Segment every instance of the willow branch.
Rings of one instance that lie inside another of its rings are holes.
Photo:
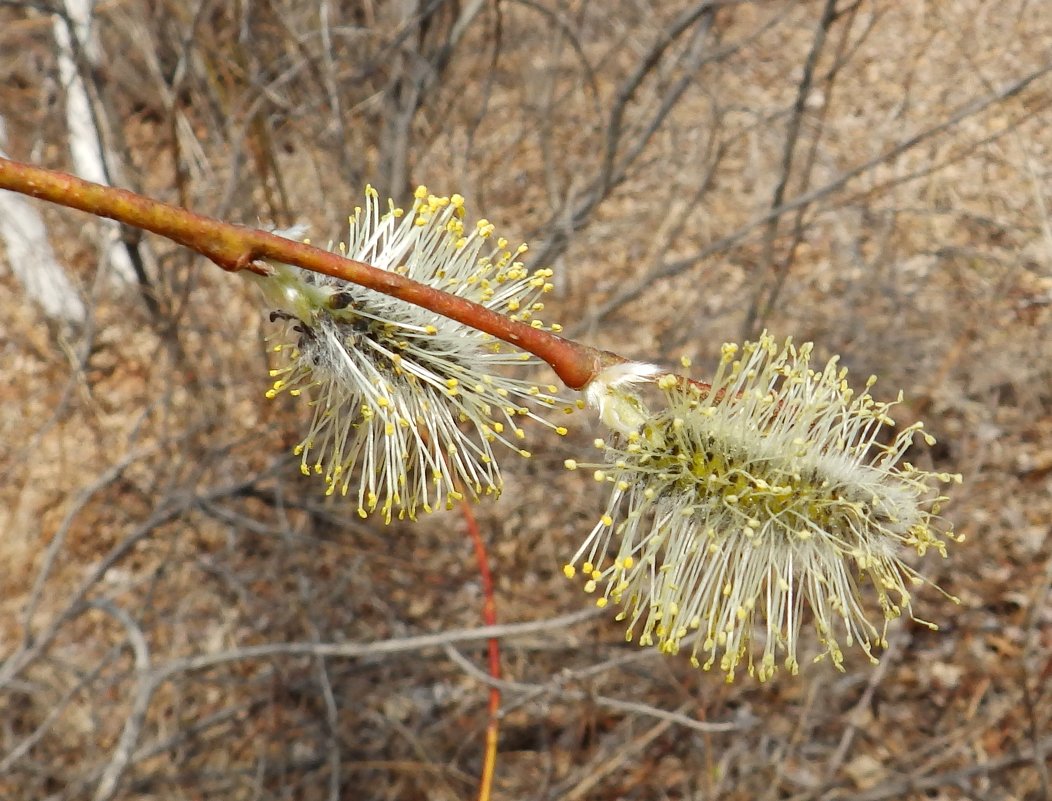
[[[265,276],[271,271],[265,260],[280,262],[341,279],[411,303],[483,332],[529,352],[546,362],[569,389],[582,389],[605,366],[625,359],[511,319],[480,305],[388,271],[264,231],[217,220],[125,190],[96,184],[61,172],[0,158],[0,189],[6,189],[110,219],[166,237],[202,255],[229,272],[249,270]]]

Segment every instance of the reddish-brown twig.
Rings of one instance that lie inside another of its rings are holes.
[[[6,189],[107,218],[161,235],[204,255],[224,270],[234,272],[246,269],[266,275],[268,259],[339,278],[425,308],[521,348],[545,361],[569,389],[585,387],[605,365],[623,359],[531,326],[477,304],[417,282],[396,273],[344,258],[334,253],[283,238],[272,233],[220,221],[125,190],[84,181],[72,175],[0,158],[0,189]]]

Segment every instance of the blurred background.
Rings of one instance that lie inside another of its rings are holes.
[[[1052,14],[1041,0],[708,0],[358,0],[0,2],[0,147],[13,157],[75,172],[246,225],[308,223],[315,243],[340,238],[366,183],[405,203],[418,182],[441,194],[459,192],[509,240],[530,242],[530,266],[556,269],[544,316],[594,345],[670,365],[686,354],[703,380],[723,342],[770,332],[814,342],[821,359],[839,352],[857,387],[877,373],[877,398],[907,397],[898,424],[924,419],[940,444],[912,456],[923,466],[965,474],[946,515],[968,540],[922,566],[960,605],[925,587],[914,604],[940,631],[897,621],[879,667],[852,653],[842,675],[823,662],[763,684],[694,671],[687,661],[628,646],[611,615],[569,618],[589,603],[559,570],[603,508],[601,487],[561,468],[566,457],[593,459],[593,421],[578,413],[566,439],[529,431],[532,460],[507,461],[505,495],[475,509],[493,567],[499,621],[520,626],[501,641],[503,696],[494,801],[721,799],[1052,799],[1052,612],[1049,601],[1052,488]],[[164,240],[117,230],[85,215],[0,193],[0,793],[4,799],[475,799],[488,717],[485,641],[438,636],[425,647],[403,638],[481,626],[482,589],[464,517],[456,510],[410,525],[358,520],[350,504],[327,498],[290,455],[310,412],[301,399],[266,401],[269,325],[251,286]]]

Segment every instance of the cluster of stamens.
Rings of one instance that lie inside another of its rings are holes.
[[[323,475],[329,493],[356,496],[358,513],[364,517],[377,510],[387,521],[452,505],[467,494],[473,497],[500,493],[501,477],[494,444],[526,456],[524,420],[533,419],[562,435],[567,429],[548,421],[543,413],[560,404],[555,385],[541,386],[509,374],[532,364],[530,355],[514,351],[495,338],[420,307],[356,285],[284,265],[273,265],[273,274],[259,280],[278,317],[288,320],[285,336],[272,349],[286,358],[270,375],[276,379],[268,395],[309,393],[314,413],[307,435],[297,447],[303,473]],[[539,297],[552,290],[550,269],[528,271],[520,259],[527,246],[510,249],[505,239],[493,239],[493,225],[482,219],[470,230],[464,223],[464,198],[434,196],[421,186],[409,214],[389,203],[382,212],[376,192],[367,188],[367,203],[350,218],[350,241],[339,245],[340,253],[472,301],[535,327],[558,332],[558,325],[546,326],[537,315],[545,308]]]
[[[856,396],[834,358],[821,371],[810,368],[811,345],[780,347],[766,334],[758,342],[726,347],[711,386],[690,383],[669,374],[657,379],[664,406],[635,428],[597,441],[607,461],[594,464],[566,463],[571,469],[592,469],[596,480],[612,488],[606,510],[564,571],[570,577],[583,572],[586,592],[599,592],[598,605],[621,604],[619,619],[628,620],[627,638],[675,654],[689,639],[692,663],[705,669],[716,667],[731,678],[743,661],[762,681],[774,673],[778,653],[789,671],[796,673],[798,634],[809,616],[824,650],[838,669],[844,660],[842,646],[858,645],[870,658],[885,642],[887,622],[906,611],[912,616],[910,587],[924,581],[902,558],[903,549],[945,551],[944,541],[955,537],[937,517],[942,498],[932,491],[933,483],[960,481],[960,476],[924,471],[902,460],[918,434],[931,444],[920,423],[902,428],[884,444],[881,432],[895,424],[888,414],[894,404],[876,402],[867,390]],[[868,620],[860,589],[871,586],[885,621],[880,629]],[[632,408],[643,406],[638,396],[631,395]]]

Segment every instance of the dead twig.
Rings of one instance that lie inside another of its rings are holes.
[[[450,644],[443,649],[447,656],[467,673],[490,686],[509,693],[524,694],[532,701],[540,697],[553,697],[563,701],[574,703],[588,702],[607,709],[669,722],[700,733],[716,733],[748,730],[753,723],[747,720],[714,723],[696,720],[680,712],[674,712],[651,705],[609,697],[579,690],[572,690],[561,687],[570,677],[562,676],[545,684],[534,684],[494,678],[476,667]]]
[[[785,194],[793,168],[794,158],[807,102],[811,92],[816,68],[830,29],[838,16],[836,9],[837,0],[826,0],[816,26],[811,47],[806,57],[792,110],[787,126],[779,174],[772,194],[770,209],[776,209],[784,203]],[[774,274],[774,285],[768,292],[762,315],[760,311],[760,300],[763,294],[764,285],[759,283],[748,308],[742,328],[743,339],[754,336],[757,319],[763,319],[773,306],[787,274],[789,265],[785,263]],[[781,216],[772,216],[767,221],[760,264],[761,269],[774,269],[774,249]]]

